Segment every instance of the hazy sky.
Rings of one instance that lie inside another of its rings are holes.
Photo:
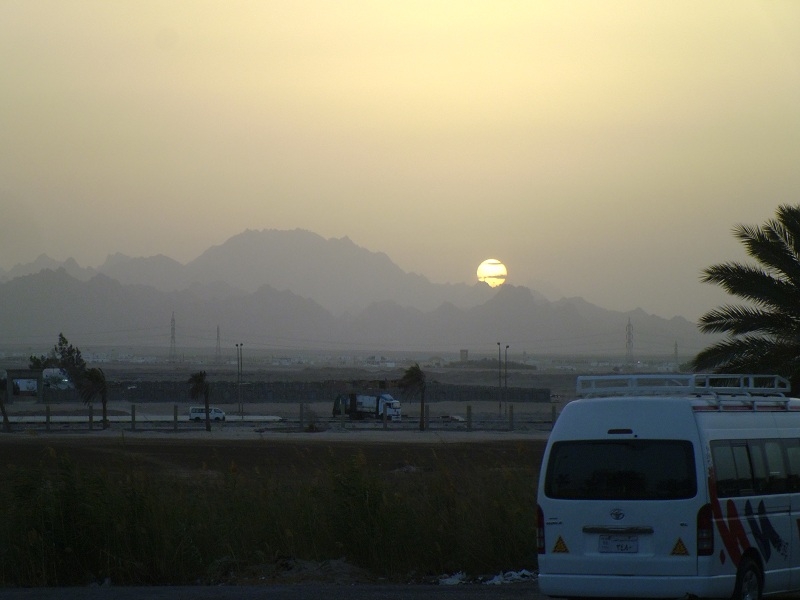
[[[700,270],[712,263],[745,257],[730,231],[736,223],[763,224],[781,203],[800,203],[800,3],[793,0],[660,1],[426,0],[83,1],[2,0],[0,12],[0,265],[5,270],[45,253],[59,260],[73,257],[83,266],[99,266],[111,252],[143,257],[163,253],[184,263],[245,229],[307,229],[328,238],[346,236],[367,249],[384,252],[402,268],[438,282],[474,282],[479,262],[494,257],[508,265],[509,283],[534,287],[552,298],[577,295],[603,307],[694,318],[727,298],[715,287],[699,283]]]

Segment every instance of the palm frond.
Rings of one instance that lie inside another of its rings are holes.
[[[701,281],[705,283],[713,283],[719,285],[729,293],[754,303],[760,306],[771,307],[777,310],[787,310],[796,311],[800,310],[797,300],[800,290],[790,282],[775,277],[769,273],[759,268],[734,262],[729,262],[711,266],[704,270]]]
[[[773,311],[765,311],[751,307],[734,305],[726,305],[710,311],[701,316],[699,320],[699,328],[704,333],[728,333],[732,335],[738,335],[758,333],[780,337],[800,336],[800,320],[794,315]]]
[[[405,393],[413,395],[424,391],[426,384],[426,375],[417,362],[405,370],[403,376],[398,383],[398,387]]]
[[[734,228],[734,234],[744,245],[749,255],[753,257],[775,275],[787,280],[800,284],[800,256],[796,249],[798,242],[793,232],[798,225],[790,214],[783,215],[779,213],[778,218],[769,220],[761,227],[746,225],[739,225]]]
[[[86,370],[83,374],[77,381],[77,388],[80,396],[85,404],[89,404],[97,397],[103,398],[107,393],[107,382],[103,371],[99,368],[91,368]]]
[[[800,362],[800,344],[795,341],[778,340],[759,336],[747,336],[735,338],[728,338],[713,345],[700,352],[691,363],[693,370],[698,371],[712,370],[718,372],[733,372],[772,373],[789,377],[795,372]]]
[[[786,242],[796,256],[800,257],[800,206],[784,204],[779,206],[776,212],[777,218],[784,226],[786,234]]]
[[[207,396],[210,386],[206,379],[206,371],[199,371],[191,375],[188,381],[190,387],[189,392],[191,399],[195,399],[201,396]]]

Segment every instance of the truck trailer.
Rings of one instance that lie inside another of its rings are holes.
[[[400,402],[387,393],[375,394],[351,394],[339,394],[334,401],[332,413],[334,417],[344,414],[348,414],[351,420],[361,420],[367,418],[382,419],[385,411],[387,420],[392,421],[401,421],[401,409]]]

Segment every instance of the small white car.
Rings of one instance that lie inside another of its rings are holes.
[[[205,420],[205,408],[202,406],[194,406],[189,409],[189,419],[195,421],[201,421]],[[225,412],[218,408],[214,407],[209,407],[209,419],[213,421],[225,421],[226,417]]]

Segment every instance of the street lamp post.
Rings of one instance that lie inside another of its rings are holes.
[[[505,362],[504,385],[504,390],[503,394],[506,405],[506,412],[508,412],[507,384],[508,382],[508,350],[510,346],[506,344],[505,349]]]
[[[237,351],[237,388],[238,402],[240,415],[243,419],[243,409],[241,393],[241,387],[243,360],[242,354],[243,350],[243,342],[235,344]]]
[[[498,415],[502,417],[502,371],[501,348],[501,343],[497,341],[498,351]]]

